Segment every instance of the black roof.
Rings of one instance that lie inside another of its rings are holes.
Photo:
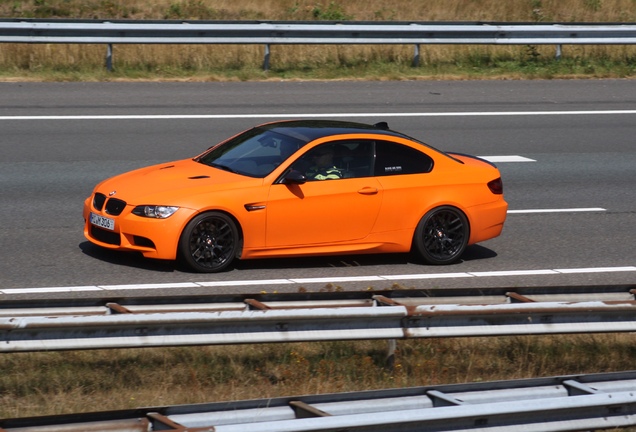
[[[320,138],[333,135],[346,134],[373,133],[390,136],[395,136],[413,140],[413,138],[401,133],[388,129],[386,123],[376,125],[372,125],[354,122],[331,120],[291,120],[270,123],[258,126],[259,129],[267,130],[299,139],[306,143],[314,140]]]

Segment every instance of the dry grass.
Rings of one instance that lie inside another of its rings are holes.
[[[108,410],[138,407],[260,398],[454,383],[513,379],[570,374],[631,370],[635,351],[632,335],[597,335],[435,339],[399,341],[395,367],[390,370],[385,367],[386,343],[382,341],[280,344],[213,347],[167,348],[39,353],[12,353],[0,357],[0,418]]]
[[[579,76],[592,77],[632,77],[636,72],[636,48],[632,46],[566,46],[562,62],[554,61],[555,47],[501,46],[424,46],[419,68],[412,68],[413,46],[272,46],[270,73],[262,72],[263,47],[246,45],[230,46],[136,46],[118,45],[114,47],[115,72],[109,74],[104,69],[105,46],[90,45],[6,44],[0,52],[0,78],[5,80],[17,77],[25,79],[64,80],[160,79],[175,80],[247,80],[276,78],[325,79],[344,78],[348,79],[480,78],[545,78]],[[636,9],[632,0],[471,0],[429,0],[425,2],[365,0],[236,0],[232,1],[172,0],[37,0],[22,2],[0,0],[0,16],[8,18],[159,19],[192,20],[265,20],[318,21],[322,20],[479,21],[524,22],[636,22]]]
[[[415,2],[408,0],[215,0],[65,0],[47,0],[19,1],[5,0],[0,2],[0,17],[43,18],[128,19],[193,19],[216,20],[311,20],[324,19],[369,21],[378,20],[449,21],[516,21],[535,22],[539,21],[586,22],[636,22],[636,12],[632,0],[433,0]]]

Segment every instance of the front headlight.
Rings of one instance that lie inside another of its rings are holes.
[[[179,208],[175,206],[151,205],[141,205],[143,206],[138,206],[133,209],[132,213],[139,216],[152,218],[165,219],[173,215]]]

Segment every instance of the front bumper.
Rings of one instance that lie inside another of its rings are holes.
[[[84,202],[83,214],[84,220],[84,235],[90,242],[102,247],[115,250],[142,252],[144,257],[171,260],[176,259],[179,238],[187,222],[195,215],[196,211],[182,207],[167,219],[158,219],[138,216],[131,213],[134,206],[126,205],[122,212],[115,216],[108,214],[105,208],[98,210],[93,205],[93,195]],[[114,220],[114,229],[103,228],[91,223],[91,213],[95,214]]]

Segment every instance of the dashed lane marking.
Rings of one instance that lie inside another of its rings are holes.
[[[507,156],[478,156],[481,158],[489,161],[495,163],[521,162],[536,162],[536,160],[521,156],[517,155],[511,155]]]

